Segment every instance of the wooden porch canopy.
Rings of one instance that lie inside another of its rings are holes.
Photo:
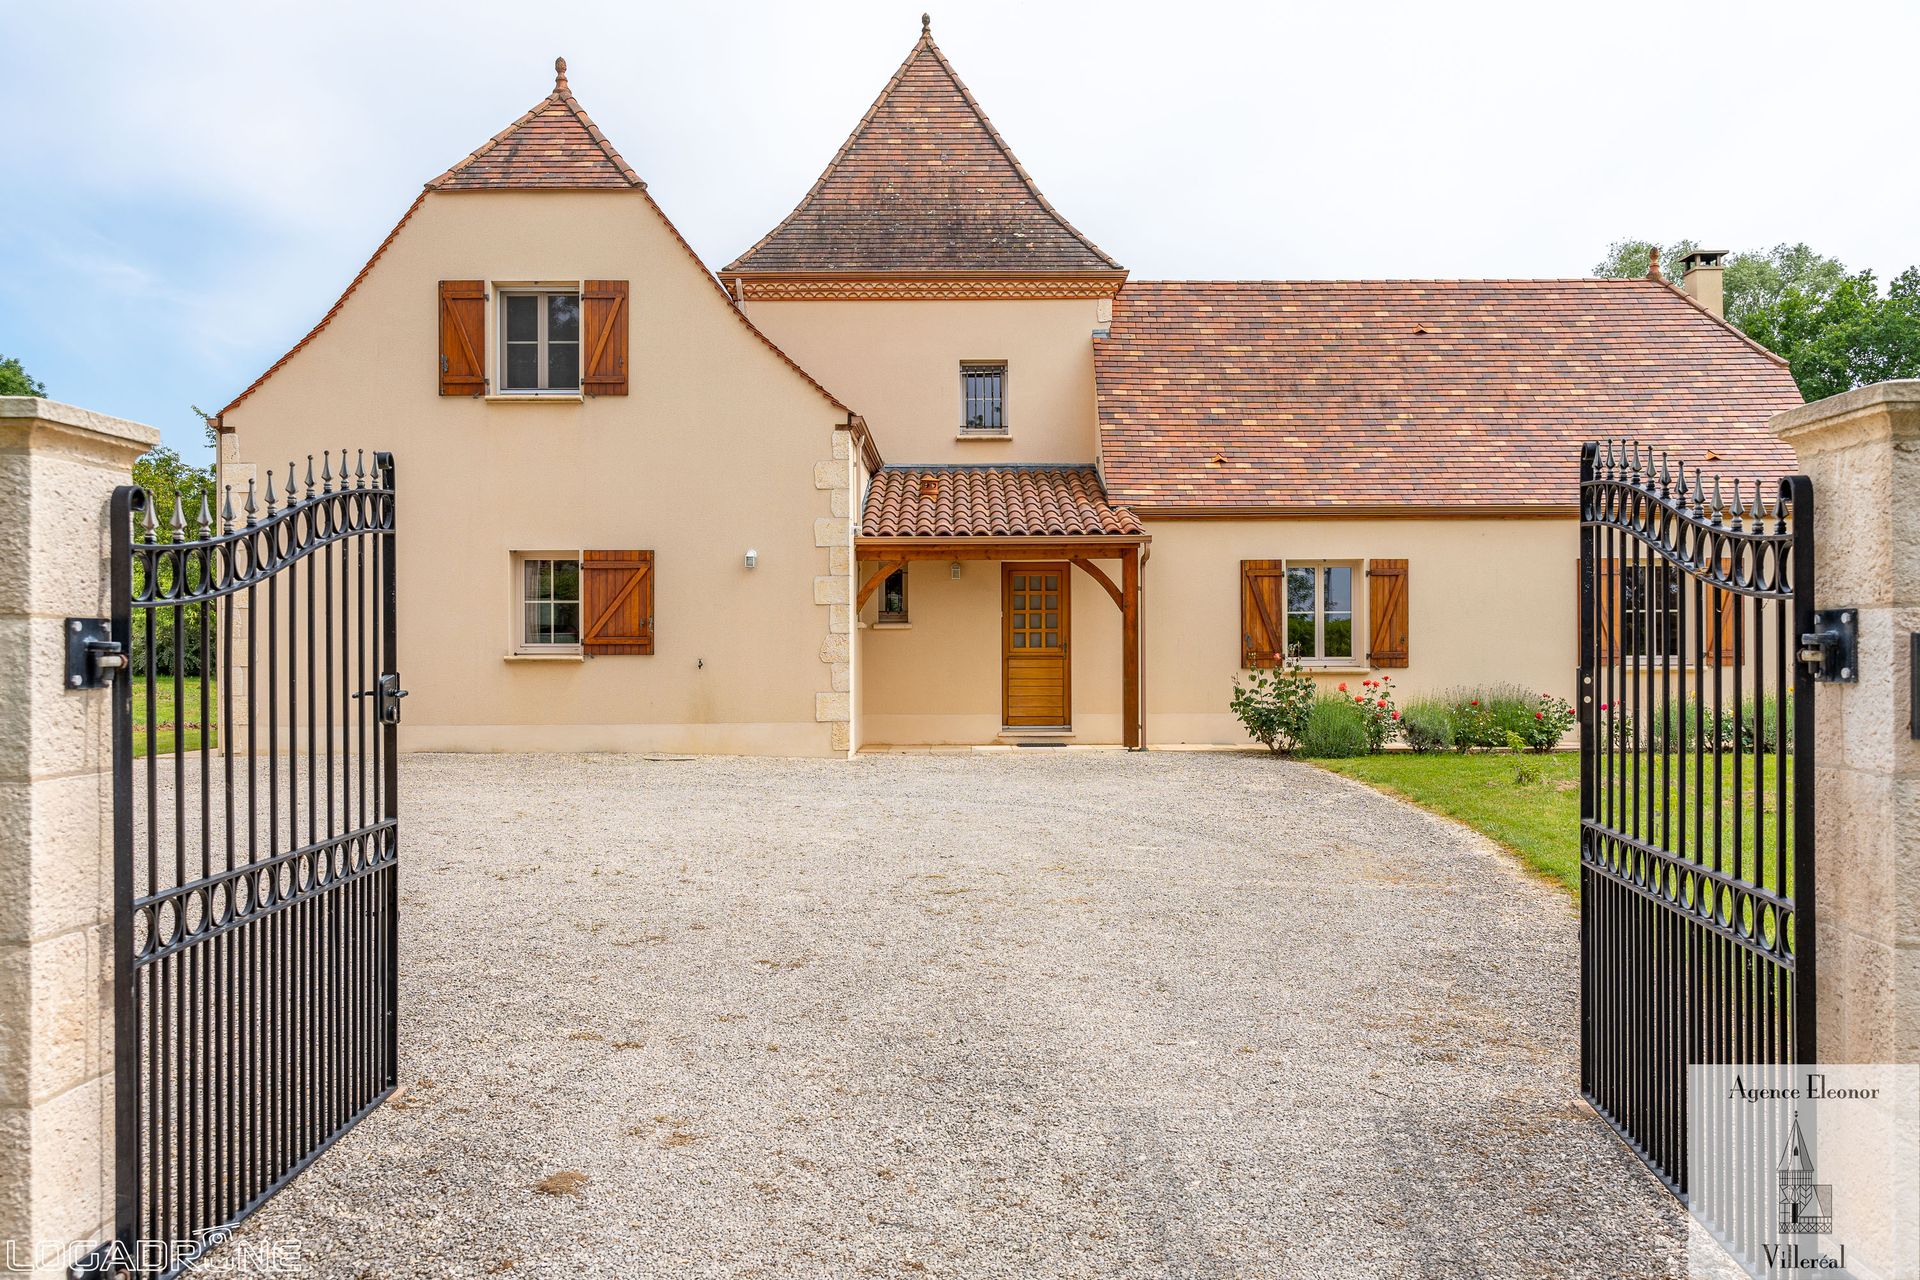
[[[1080,569],[1101,586],[1119,609],[1122,632],[1122,675],[1123,743],[1129,750],[1144,746],[1141,647],[1141,568],[1150,554],[1151,536],[1141,533],[1121,535],[1064,536],[1028,535],[978,536],[856,536],[855,559],[877,565],[861,580],[855,606],[857,614],[889,575],[913,561],[1065,561]],[[1121,579],[1117,584],[1094,560],[1120,560]]]

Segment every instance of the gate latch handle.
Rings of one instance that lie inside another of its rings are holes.
[[[1857,683],[1857,631],[1858,611],[1851,608],[1815,611],[1814,630],[1801,634],[1797,658],[1816,682]]]
[[[376,686],[373,690],[355,692],[351,696],[355,699],[372,696],[375,700],[376,714],[381,723],[400,723],[400,710],[398,700],[409,696],[406,690],[399,688],[399,677],[397,673],[383,673],[378,678]]]

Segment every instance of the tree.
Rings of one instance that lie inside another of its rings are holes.
[[[1611,244],[1600,262],[1595,265],[1591,274],[1603,278],[1644,278],[1649,274],[1652,251],[1658,247],[1654,242],[1642,239],[1622,239]],[[1699,246],[1693,240],[1682,240],[1660,251],[1662,275],[1670,282],[1678,284],[1680,258]]]
[[[186,527],[183,536],[189,540],[206,536],[208,529],[199,523],[203,508],[215,528],[220,518],[213,469],[187,463],[171,448],[159,445],[133,462],[132,481],[147,493],[158,542],[174,541],[173,520],[177,504]],[[211,674],[212,652],[203,652],[201,637],[203,619],[207,625],[207,650],[212,650],[216,641],[213,607],[204,601],[185,605],[136,610],[133,646],[136,672],[193,677]],[[171,556],[157,560],[162,590],[170,589],[176,566]],[[174,615],[180,613],[180,644],[176,657]],[[135,532],[144,537],[144,517]]]
[[[1909,267],[1882,294],[1871,271],[1851,273],[1840,260],[1818,253],[1805,244],[1780,244],[1766,250],[1730,254],[1724,264],[1723,284],[1726,320],[1758,343],[1786,359],[1802,394],[1811,401],[1876,381],[1920,376],[1920,268]],[[1622,239],[1610,246],[1593,274],[1610,279],[1646,276],[1652,242]],[[1680,258],[1696,244],[1685,239],[1663,252],[1662,272],[1677,283]]]
[[[47,393],[44,384],[32,378],[25,370],[17,357],[0,356],[0,395],[33,396],[43,396]]]

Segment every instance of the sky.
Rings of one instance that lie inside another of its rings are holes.
[[[1920,3],[1494,3],[1238,4],[1150,1],[932,0],[934,37],[1052,204],[1139,278],[1408,278],[1586,275],[1611,241],[1632,236],[1741,250],[1800,240],[1884,279],[1920,260],[1920,165],[1914,164],[1911,50],[1920,47]],[[0,201],[0,354],[20,358],[53,398],[155,425],[189,458],[209,458],[192,405],[217,410],[299,339],[327,309],[426,182],[550,92],[554,56],[566,56],[572,90],[711,268],[725,263],[771,228],[801,197],[915,42],[925,0],[568,3],[124,0],[0,0],[6,198]]]

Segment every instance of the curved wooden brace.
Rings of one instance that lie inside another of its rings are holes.
[[[1124,611],[1125,606],[1121,590],[1106,573],[1089,560],[1081,558],[1073,558],[1071,563],[1084,571],[1104,588],[1116,605]]]
[[[906,566],[904,562],[890,562],[882,565],[861,587],[858,594],[855,609],[856,613],[863,608],[873,593],[890,574]]]

